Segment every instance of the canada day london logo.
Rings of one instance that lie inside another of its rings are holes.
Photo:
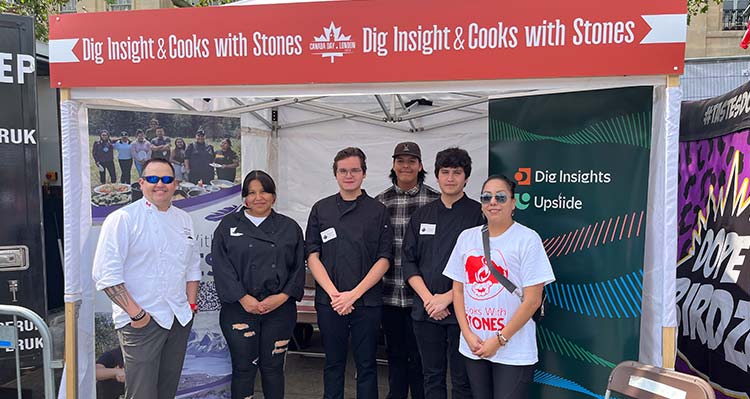
[[[323,34],[319,36],[314,36],[314,41],[309,44],[309,48],[313,54],[318,55],[324,58],[330,58],[331,63],[335,62],[336,57],[342,57],[347,54],[352,53],[356,48],[356,42],[351,40],[351,35],[345,35],[341,32],[341,28],[332,21],[329,26],[323,28]]]

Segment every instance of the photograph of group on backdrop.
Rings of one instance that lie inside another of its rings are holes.
[[[88,122],[91,172],[92,205],[96,208],[115,208],[142,198],[139,181],[145,161],[160,157],[167,160],[173,165],[178,186],[174,199],[178,201],[207,195],[236,185],[240,163],[240,122],[238,118],[215,117],[190,115],[90,109]]]
[[[228,399],[228,377],[231,373],[229,355],[224,339],[217,330],[219,304],[212,278],[210,259],[212,235],[217,223],[224,214],[237,208],[240,198],[241,165],[240,146],[240,118],[89,109],[88,118],[92,222],[95,227],[100,226],[108,215],[120,208],[143,197],[139,180],[149,159],[161,158],[168,160],[173,167],[177,187],[172,202],[174,206],[188,212],[193,221],[195,237],[195,250],[200,253],[202,275],[197,301],[201,313],[195,317],[189,336],[178,396],[205,399]],[[118,399],[124,392],[124,362],[112,315],[112,302],[99,291],[94,315],[95,333],[94,357],[97,369],[115,377],[98,379],[97,392],[99,398]]]

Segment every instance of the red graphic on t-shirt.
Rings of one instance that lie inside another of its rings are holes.
[[[498,281],[488,268],[487,263],[484,256],[468,256],[465,267],[467,275],[467,280],[469,287],[468,292],[471,297],[477,300],[486,300],[494,297],[500,293],[504,288]],[[502,268],[492,261],[492,266],[503,275],[508,278],[508,273],[507,269]]]

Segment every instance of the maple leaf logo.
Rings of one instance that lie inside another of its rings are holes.
[[[351,40],[351,35],[341,35],[341,27],[336,27],[333,20],[328,27],[324,27],[324,31],[323,35],[319,36],[315,36],[314,39],[317,42],[344,41],[347,41]]]
[[[336,57],[343,57],[346,53],[351,53],[357,44],[351,39],[351,35],[343,35],[341,26],[336,26],[332,20],[330,25],[323,28],[323,34],[318,36],[313,36],[314,41],[309,45],[314,54],[320,55],[324,58],[330,58],[330,62],[333,63]]]

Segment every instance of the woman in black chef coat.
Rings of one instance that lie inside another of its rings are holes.
[[[279,399],[284,398],[284,377],[283,372],[285,356],[296,321],[296,302],[303,297],[305,272],[303,235],[300,226],[289,217],[276,213],[272,208],[276,198],[276,188],[273,180],[265,171],[253,170],[245,176],[242,187],[244,209],[224,217],[215,231],[212,245],[213,269],[216,288],[222,307],[220,314],[220,326],[228,344],[232,360],[232,379],[231,386],[232,398],[245,398],[253,396],[256,371],[260,370],[264,398]]]

